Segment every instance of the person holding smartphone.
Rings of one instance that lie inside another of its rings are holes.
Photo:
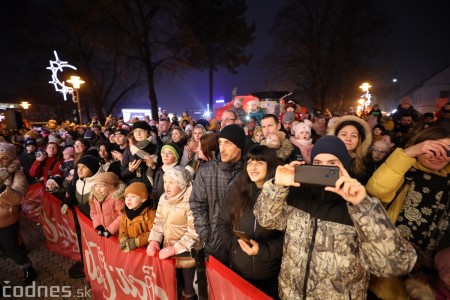
[[[338,166],[340,175],[334,186],[324,186],[295,182],[295,165],[305,164],[297,161],[277,168],[274,178],[265,182],[254,208],[254,212],[257,222],[265,228],[285,231],[282,264],[278,278],[280,299],[366,299],[370,274],[381,276],[400,276],[409,272],[413,267],[417,257],[413,247],[402,237],[390,220],[379,199],[368,197],[364,186],[357,180],[350,177],[351,159],[343,141],[336,136],[328,135],[321,138],[312,149],[311,160],[314,165]]]
[[[64,173],[60,169],[62,162],[62,153],[61,149],[58,144],[53,142],[49,142],[46,147],[45,152],[35,152],[41,154],[37,155],[36,154],[36,158],[31,167],[29,172],[31,176],[38,178],[41,182],[42,180],[45,187],[48,178],[56,176],[60,176],[64,178]]]
[[[253,213],[253,209],[257,198],[265,181],[273,177],[276,169],[281,163],[273,149],[263,145],[255,145],[249,149],[246,155],[245,164],[237,179],[236,183],[230,186],[229,195],[222,205],[219,215],[217,229],[222,242],[228,251],[231,269],[271,297],[278,299],[277,279],[281,264],[283,233],[277,230],[269,230],[262,227],[257,223]]]

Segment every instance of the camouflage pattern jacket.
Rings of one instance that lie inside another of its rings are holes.
[[[404,275],[412,269],[416,260],[416,253],[412,246],[402,238],[388,217],[385,210],[377,198],[366,197],[357,205],[351,205],[334,193],[324,191],[323,188],[304,185],[298,188],[293,187],[289,188],[276,186],[271,179],[265,183],[254,208],[254,213],[257,220],[263,227],[285,231],[282,263],[279,278],[279,291],[281,299],[366,299],[370,272],[381,277]]]

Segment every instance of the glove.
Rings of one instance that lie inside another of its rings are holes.
[[[61,212],[62,214],[66,214],[68,210],[69,206],[67,204],[63,204],[61,208]]]
[[[160,259],[164,259],[172,256],[176,254],[176,251],[174,247],[172,246],[162,249],[159,253],[159,257]]]
[[[128,247],[130,251],[135,249],[139,247],[139,242],[138,238],[132,238],[128,240]]]
[[[138,238],[131,238],[129,239],[125,237],[124,237],[119,241],[121,249],[125,252],[128,252],[135,249],[139,247],[139,242]]]
[[[0,168],[0,180],[4,181],[4,180],[8,178],[9,174],[10,173],[8,173],[6,168]]]
[[[107,238],[109,238],[112,234],[107,230],[106,229],[103,233],[103,236]]]
[[[104,226],[100,225],[95,228],[97,230],[97,234],[100,236],[103,236],[105,231],[105,230]]]
[[[122,237],[119,241],[121,250],[125,252],[129,252],[128,243],[127,245],[128,239],[127,237]]]
[[[149,244],[146,252],[148,256],[154,257],[156,253],[156,251],[160,250],[160,246],[159,242],[152,240]]]

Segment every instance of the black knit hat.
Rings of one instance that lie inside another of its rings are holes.
[[[380,124],[376,124],[373,128],[372,130],[376,128],[380,129],[383,133],[384,132],[386,131],[384,126]]]
[[[331,154],[337,157],[348,172],[351,168],[351,159],[347,149],[343,141],[339,138],[333,135],[325,135],[319,139],[313,147],[311,153],[311,161],[313,161],[316,155],[324,153]]]
[[[36,148],[37,146],[37,144],[36,139],[32,138],[27,138],[24,143],[24,145],[25,147],[31,145],[35,146]]]
[[[100,166],[99,162],[97,158],[91,155],[87,155],[83,156],[78,160],[77,165],[80,164],[82,164],[86,166],[92,173],[92,174],[96,174]]]
[[[245,133],[243,128],[236,124],[230,124],[232,125],[225,126],[219,133],[218,139],[219,138],[223,138],[228,140],[234,144],[241,150],[241,154],[244,155],[245,144],[246,136],[245,138]]]
[[[149,124],[147,122],[143,121],[138,121],[134,123],[133,124],[133,130],[136,129],[142,129],[148,131],[146,132],[150,132],[151,129]]]

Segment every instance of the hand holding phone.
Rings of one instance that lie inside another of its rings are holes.
[[[234,231],[235,235],[240,239],[244,241],[245,243],[251,247],[253,246],[251,242],[249,237],[244,233],[246,232],[235,230]]]
[[[294,181],[303,184],[312,184],[326,186],[335,186],[336,182],[339,178],[339,168],[336,166],[311,165],[296,165],[295,170]]]

